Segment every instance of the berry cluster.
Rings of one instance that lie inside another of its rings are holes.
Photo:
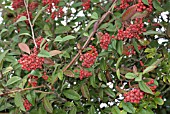
[[[28,75],[28,85],[34,87],[38,86],[37,85],[38,76],[30,75]]]
[[[44,80],[48,80],[48,74],[47,76],[45,71],[42,77]]]
[[[47,42],[44,38],[40,36],[41,37],[36,38],[36,40],[35,40],[38,48],[40,48],[41,44],[43,47],[43,44],[45,44],[45,45],[44,49],[48,51],[49,49],[48,48],[48,44],[45,42]],[[42,44],[40,43],[44,43]]]
[[[15,21],[17,21],[20,17],[25,16],[28,18],[27,12],[24,12],[20,14],[15,18],[14,22]],[[32,19],[32,13],[30,11],[29,14],[30,19]],[[29,25],[29,21],[27,20],[24,22],[28,25]]]
[[[116,7],[116,9],[120,10],[121,9],[125,9],[129,7],[131,5],[129,3],[133,2],[133,0],[121,0],[121,3],[119,7]]]
[[[81,80],[86,77],[87,78],[93,75],[92,74],[92,73],[86,70],[81,69],[80,71],[80,75],[79,76],[80,80]]]
[[[129,39],[133,38],[140,39],[140,36],[138,36],[147,30],[144,28],[144,26],[143,19],[141,18],[136,18],[134,22],[134,24],[130,24],[126,29],[127,30],[122,31],[124,30],[118,30],[117,38],[116,36],[115,39],[120,40],[124,40],[125,38],[129,38]]]
[[[124,46],[123,49],[123,54],[127,56],[131,55],[135,55],[136,53],[134,47],[135,46],[130,45],[128,46]]]
[[[154,79],[150,79],[149,82],[145,83],[150,87],[150,89],[154,92],[157,87],[154,83]]]
[[[24,6],[24,1],[22,0],[13,0],[12,4],[12,8],[14,8],[14,10],[15,10]]]
[[[51,19],[53,19],[53,20],[57,17],[61,18],[63,16],[64,12],[62,7],[59,7],[57,6],[60,1],[61,0],[43,0],[42,2],[44,6],[48,5],[47,9],[46,9],[48,13],[52,14],[51,15]]]
[[[87,52],[86,53],[81,55],[80,57],[80,61],[83,61],[82,66],[87,68],[91,67],[94,63],[98,55],[97,49],[93,46],[91,45],[89,46],[91,49],[91,50]]]
[[[148,4],[150,5],[146,5],[141,1],[143,0],[138,0],[137,9],[138,12],[142,12],[146,10],[149,12],[152,12],[153,8],[152,4],[152,0],[148,0]]]
[[[109,43],[110,45],[111,39],[111,38],[109,34],[107,33],[106,33],[103,35],[102,36],[100,40],[100,45],[102,49],[107,50],[108,48]]]
[[[139,90],[141,89],[136,89],[136,88],[126,93],[124,93],[124,98],[125,96],[124,100],[125,102],[138,103],[139,103],[142,98],[143,100],[144,94],[145,93]]]
[[[23,104],[26,110],[27,111],[31,109],[29,108],[33,105],[26,99],[25,99]]]
[[[83,10],[88,10],[90,8],[90,4],[91,0],[86,0],[88,1],[84,1],[82,5],[83,6]]]
[[[38,2],[32,2],[28,5],[28,9],[32,11],[36,8],[38,7]]]
[[[21,64],[23,70],[32,71],[30,70],[35,70],[39,68],[42,69],[42,66],[44,62],[44,58],[43,57],[39,57],[37,56],[38,52],[36,48],[34,48],[33,51],[34,52],[29,55],[25,54],[21,55],[23,56],[17,61]]]

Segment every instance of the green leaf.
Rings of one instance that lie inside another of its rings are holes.
[[[95,114],[96,113],[95,109],[96,108],[92,105],[89,110],[88,114]]]
[[[48,57],[46,58],[51,57],[50,53],[47,51],[42,49],[38,55],[38,57]]]
[[[42,75],[41,71],[37,70],[32,70],[30,74],[36,76],[41,77]]]
[[[43,29],[46,35],[48,36],[52,36],[52,34],[50,26],[47,24],[45,24]]]
[[[144,81],[140,81],[139,84],[139,88],[143,91],[147,93],[153,94],[152,90],[148,87]]]
[[[73,30],[68,26],[57,26],[56,30],[55,31],[56,34],[66,33],[71,30]]]
[[[66,36],[62,38],[60,37],[62,36],[57,36],[54,41],[55,42],[63,42],[73,39],[77,38],[71,35],[67,35],[69,36]]]
[[[143,71],[143,74],[145,74],[155,69],[157,66],[152,66],[152,65],[148,67]]]
[[[35,22],[41,13],[45,10],[47,6],[43,7],[42,6],[41,11],[40,9],[33,20],[33,26]]]
[[[91,18],[97,20],[98,18],[98,14],[96,12],[92,12],[94,13],[91,15]]]
[[[117,69],[116,72],[118,78],[120,81],[120,69]]]
[[[119,110],[118,106],[113,106],[111,110],[112,114],[120,114],[120,108]]]
[[[115,94],[113,90],[109,88],[108,88],[103,91],[109,96],[113,98],[115,97]]]
[[[23,106],[23,101],[20,93],[17,92],[15,95],[14,100],[15,105],[21,109],[21,110],[26,111],[24,105]]]
[[[164,11],[163,7],[162,9],[159,2],[157,1],[159,0],[153,0],[153,6],[156,10],[160,11]]]
[[[26,16],[22,16],[13,24],[17,24],[19,22],[27,20],[27,17]]]
[[[90,99],[90,94],[88,88],[86,84],[83,84],[81,87],[82,96],[85,98]]]
[[[69,90],[64,90],[63,92],[64,96],[68,98],[69,99],[75,100],[79,100],[81,98],[79,94],[75,91],[71,89],[67,89]]]
[[[142,1],[145,5],[149,5],[148,0],[142,0]]]
[[[19,34],[19,36],[28,36],[33,37],[28,33],[23,33]]]
[[[117,41],[117,46],[116,44],[117,48],[117,52],[120,54],[118,55],[122,55],[123,49],[123,41]]]
[[[43,102],[44,108],[45,108],[47,112],[52,113],[53,112],[53,108],[51,104],[47,98],[45,97],[43,98]]]
[[[157,97],[155,98],[154,99],[155,103],[159,105],[163,105],[164,103],[163,99],[162,99],[158,97]]]
[[[129,73],[131,72],[128,73],[124,76],[128,79],[132,79],[136,78],[136,75],[133,73]]]
[[[17,76],[13,76],[15,77],[11,77],[7,82],[6,86],[10,85],[21,80],[21,78]]]
[[[165,35],[162,33],[157,31],[149,30],[145,32],[143,32],[143,35]]]
[[[78,108],[74,107],[70,110],[69,114],[77,114],[77,109]]]
[[[0,111],[3,112],[1,111],[6,110],[14,106],[9,103],[4,103],[4,104],[0,106]]]
[[[144,74],[140,73],[139,76],[138,75],[135,79],[135,81],[141,81],[142,79],[142,75]]]
[[[63,80],[63,71],[61,70],[59,70],[57,74],[58,78],[61,80]]]
[[[126,112],[133,113],[135,113],[135,110],[132,104],[129,102],[125,103],[123,100],[122,104],[123,108]]]
[[[13,70],[14,69],[10,66],[6,68],[2,73],[3,74],[5,74]]]
[[[98,20],[93,20],[89,22],[85,29],[85,31],[87,31],[91,25],[97,21]]]
[[[120,61],[121,61],[123,57],[119,57],[119,58],[116,64],[116,69],[120,68],[119,67]]]
[[[0,54],[0,64],[8,52],[10,50],[7,50],[1,53]]]
[[[140,53],[138,49],[138,45],[135,39],[133,39],[133,45],[135,49],[138,53]]]

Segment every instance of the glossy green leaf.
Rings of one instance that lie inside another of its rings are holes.
[[[120,69],[117,69],[116,72],[118,78],[120,81]]]
[[[126,102],[122,102],[123,109],[127,112],[131,113],[135,113],[135,110],[133,106],[130,102],[124,103]]]
[[[92,12],[94,13],[91,15],[91,18],[97,20],[98,18],[98,14],[96,12]]]
[[[27,17],[26,16],[22,16],[13,24],[16,24],[22,21],[26,21],[27,19]]]
[[[50,53],[47,51],[42,49],[41,51],[40,49],[40,54],[39,52],[38,57],[48,57],[46,58],[51,57]]]
[[[69,114],[77,114],[77,109],[78,108],[74,107],[70,110]]]
[[[146,68],[143,72],[143,74],[145,74],[155,69],[157,67],[155,66],[150,66]]]
[[[68,98],[69,99],[75,100],[79,100],[81,98],[79,94],[75,91],[71,89],[67,89],[69,90],[64,90],[63,92],[64,96]]]
[[[144,81],[140,81],[139,84],[139,88],[143,91],[147,93],[153,94],[152,90],[148,87]]]
[[[149,5],[148,0],[142,0],[142,1],[145,5]]]
[[[159,5],[161,4],[157,1],[159,0],[153,0],[153,6],[156,10],[161,11],[163,11],[163,8]]]
[[[109,96],[113,98],[115,98],[115,94],[113,90],[109,88],[108,88],[103,91]]]
[[[57,34],[66,33],[72,29],[68,26],[57,26],[56,30],[55,28],[55,33]]]
[[[120,108],[119,110],[118,106],[113,106],[111,110],[112,114],[120,114]]]
[[[7,50],[1,53],[0,54],[0,64],[8,52],[10,50]]]
[[[13,84],[21,80],[21,78],[17,76],[14,76],[10,78],[7,82],[6,86]]]
[[[15,95],[14,100],[15,105],[21,109],[21,110],[25,111],[24,105],[23,104],[23,100],[20,93],[17,92]]]
[[[43,102],[44,108],[45,108],[47,112],[52,113],[53,112],[53,108],[51,104],[47,98],[45,97],[43,98]]]
[[[154,99],[155,103],[159,105],[163,105],[164,103],[163,99],[159,98],[160,97],[155,97]]]
[[[89,114],[95,114],[96,113],[95,109],[96,108],[92,105],[89,110],[88,113]]]
[[[118,41],[116,47],[117,45],[117,52],[121,55],[122,55],[123,49],[123,41]]]
[[[61,70],[59,70],[57,74],[59,79],[62,80],[63,80],[63,71]]]
[[[90,99],[90,94],[88,88],[86,84],[83,84],[81,87],[82,96],[88,99]]]
[[[120,57],[119,58],[116,64],[116,69],[120,68],[119,67],[120,61],[121,61],[123,57],[122,56]]]
[[[131,72],[128,73],[124,76],[128,79],[132,79],[136,78],[136,75],[133,73],[129,73]]]

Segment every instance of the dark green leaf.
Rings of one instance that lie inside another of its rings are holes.
[[[135,110],[133,106],[130,102],[124,103],[126,102],[122,102],[123,109],[128,112],[131,113],[135,113]]]
[[[48,57],[46,58],[51,57],[50,53],[47,51],[42,49],[38,55],[38,57]]]
[[[91,15],[91,18],[97,20],[98,18],[98,14],[96,12],[92,12],[94,13]]]
[[[71,89],[67,89],[69,90],[64,90],[63,93],[68,99],[77,100],[79,100],[81,98],[79,94],[75,91]]]
[[[53,108],[51,104],[47,98],[45,97],[43,98],[43,102],[44,108],[45,108],[47,112],[52,113],[53,112]]]
[[[164,103],[163,99],[162,99],[158,97],[157,97],[155,98],[154,99],[155,103],[159,105],[163,105]]]
[[[163,7],[162,9],[159,2],[157,1],[159,0],[153,0],[153,5],[155,9],[159,11],[163,11]]]
[[[83,84],[81,87],[82,96],[88,99],[90,99],[90,94],[88,88],[86,84]]]
[[[107,95],[112,97],[113,99],[115,96],[115,94],[113,90],[109,88],[105,89],[104,91]]]
[[[121,58],[120,56],[116,64],[116,69],[120,68],[119,67],[120,61],[122,60],[122,56]]]
[[[66,33],[72,29],[68,26],[57,26],[57,27],[55,31],[56,34]]]
[[[17,76],[14,76],[10,78],[7,82],[6,86],[10,85],[21,80],[21,78]]]
[[[70,110],[69,114],[77,114],[77,109],[78,108],[74,107]]]
[[[95,114],[96,113],[95,109],[96,108],[92,105],[89,110],[88,114]]]
[[[152,90],[146,85],[144,81],[140,81],[139,84],[139,88],[143,91],[147,93],[153,94]]]
[[[142,1],[145,5],[149,5],[148,0],[142,0]]]
[[[118,41],[116,47],[117,45],[117,52],[121,55],[122,55],[123,47],[123,41]]]
[[[120,108],[119,110],[118,106],[113,106],[111,110],[112,114],[120,114]]]
[[[0,54],[0,64],[8,52],[10,50],[7,50],[1,53]]]
[[[20,93],[17,92],[15,95],[14,100],[15,105],[21,109],[21,110],[25,111],[24,105],[23,104],[23,100]]]

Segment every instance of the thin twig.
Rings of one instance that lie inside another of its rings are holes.
[[[12,94],[18,92],[22,92],[23,91],[36,89],[46,87],[43,85],[34,87],[30,88],[26,88],[22,89],[12,90],[8,92],[0,94],[0,96],[4,96],[10,94]]]
[[[170,92],[170,85],[166,90],[161,93],[161,94],[163,97],[165,93],[166,94],[169,90]]]
[[[27,5],[26,0],[24,0],[24,3],[28,17],[28,20],[30,27],[32,35],[32,38],[35,46],[37,49],[37,44],[36,44],[34,32],[32,22],[31,22],[29,13],[28,8],[28,3]]]

